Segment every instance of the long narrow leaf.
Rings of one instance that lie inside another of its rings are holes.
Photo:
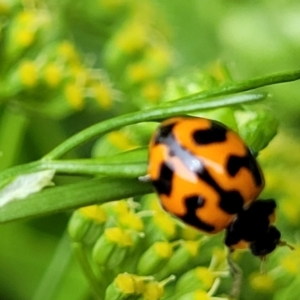
[[[0,223],[12,221],[25,218],[41,216],[42,215],[64,211],[97,203],[102,203],[148,193],[152,192],[152,188],[150,184],[140,182],[136,179],[104,178],[96,178],[69,185],[46,189],[38,193],[30,195],[29,197],[22,201],[13,201],[4,206],[0,210]]]

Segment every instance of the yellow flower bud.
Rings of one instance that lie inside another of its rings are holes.
[[[64,41],[58,45],[58,55],[68,62],[77,63],[79,62],[79,58],[78,54],[75,49],[74,45],[68,41]]]
[[[46,82],[49,86],[53,88],[58,86],[61,82],[62,77],[62,73],[60,68],[57,64],[53,63],[48,63],[50,64],[47,64],[44,70],[44,78]]]
[[[37,83],[38,80],[37,75],[37,68],[36,64],[32,61],[23,61],[25,62],[21,63],[19,70],[20,79],[22,84],[27,87],[30,88],[34,87]]]
[[[250,285],[251,285],[253,289],[263,291],[269,291],[273,290],[275,286],[274,283],[274,279],[269,274],[265,273],[252,273],[249,279]]]
[[[118,220],[122,226],[135,230],[140,232],[144,229],[144,225],[140,217],[134,213],[130,212],[129,213],[120,215],[118,218]]]
[[[158,282],[154,281],[153,281],[145,284],[145,289],[143,293],[142,294],[144,300],[157,300],[161,299],[164,294],[164,286]]]
[[[90,205],[92,206],[87,206],[79,209],[80,213],[86,217],[95,221],[99,223],[102,223],[106,221],[107,217],[105,211],[102,206],[96,205]]]
[[[162,86],[158,83],[154,81],[146,83],[146,84],[142,89],[142,93],[145,98],[150,102],[155,103],[161,98],[162,94]]]
[[[143,253],[138,263],[137,270],[139,274],[144,275],[149,275],[154,274],[160,271],[167,263],[171,256],[173,252],[173,248],[171,244],[168,242],[155,242],[155,243]]]
[[[83,92],[82,88],[77,85],[74,83],[69,83],[65,86],[64,93],[67,101],[71,106],[71,107],[77,110],[81,110],[82,109],[84,105]]]
[[[121,131],[114,131],[107,134],[107,140],[114,146],[120,150],[128,150],[132,149],[137,148],[137,145],[133,143],[132,142],[128,137],[126,134]]]
[[[112,90],[106,85],[102,83],[97,83],[99,84],[94,84],[92,87],[92,92],[96,100],[103,109],[109,109],[112,105],[113,99]]]

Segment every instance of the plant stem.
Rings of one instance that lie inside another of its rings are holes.
[[[194,101],[199,101],[200,99],[204,99],[218,96],[231,94],[243,92],[255,89],[262,87],[279,83],[283,83],[293,81],[300,79],[300,70],[289,72],[281,72],[246,80],[235,82],[231,84],[226,83],[226,84],[214,89],[207,91],[203,91],[196,93],[192,95],[186,96],[174,101],[170,101],[165,104],[167,105],[177,105],[183,103],[188,103]]]
[[[95,299],[96,300],[101,300],[103,295],[105,291],[101,286],[96,277],[91,267],[88,259],[86,256],[85,252],[81,243],[73,243],[73,249],[76,257],[91,287],[91,290]]]
[[[89,160],[77,161],[39,161],[19,166],[0,173],[0,188],[4,186],[10,182],[13,178],[19,175],[27,173],[31,173],[50,169],[55,170],[55,174],[67,174],[76,175],[91,176],[98,175],[122,178],[137,178],[146,174],[147,170],[147,163],[145,162],[120,164],[100,163],[94,160]]]
[[[146,161],[138,163],[112,163],[100,163],[96,160],[90,159],[85,159],[85,160],[55,161],[41,161],[41,169],[54,169],[58,173],[62,174],[83,175],[99,175],[131,178],[136,178],[140,176],[145,175],[147,171],[147,165]]]
[[[50,263],[46,272],[42,278],[36,291],[32,299],[35,300],[47,300],[56,299],[58,288],[67,272],[71,256],[71,251],[70,247],[69,240],[67,233],[65,232],[62,236],[58,244],[55,252],[51,262]]]
[[[65,141],[46,155],[42,160],[52,160],[60,157],[76,147],[99,135],[102,135],[110,131],[115,130],[121,127],[141,122],[151,121],[155,121],[170,117],[177,115],[181,115],[196,111],[204,110],[222,107],[230,105],[234,105],[262,100],[266,97],[266,93],[260,93],[258,94],[252,94],[234,95],[203,102],[192,103],[186,104],[186,103],[170,107],[149,109],[143,111],[135,112],[124,115],[101,122],[91,126],[80,132],[74,135]]]

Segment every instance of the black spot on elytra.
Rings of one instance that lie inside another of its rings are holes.
[[[196,216],[196,210],[199,208],[203,207],[205,203],[205,201],[201,196],[195,195],[196,196],[192,196],[185,198],[185,204],[187,211],[185,215],[180,217],[184,222],[190,225],[206,232],[212,232],[215,228],[215,227],[200,220],[198,216]]]
[[[246,168],[250,171],[252,175],[256,185],[258,186],[262,185],[263,181],[258,165],[255,159],[249,150],[248,149],[246,156],[241,156],[243,157],[232,155],[230,156],[227,162],[227,170],[230,176],[235,176],[242,167]]]
[[[201,130],[201,129],[194,131],[192,136],[193,136],[194,141],[199,145],[206,145],[211,143],[224,142],[226,139],[227,128],[216,122],[213,122],[211,127],[209,129]]]
[[[243,198],[239,192],[235,190],[231,191],[226,191],[222,189],[221,189],[218,191],[220,196],[220,208],[226,212],[230,214],[235,214],[239,212],[242,208],[244,204],[244,202]]]
[[[159,177],[157,180],[153,180],[152,183],[158,194],[163,194],[167,196],[170,196],[172,190],[172,186],[173,170],[166,164],[164,163],[161,165]]]
[[[166,129],[166,130],[163,134],[161,133],[160,132],[157,138],[157,143],[163,144],[167,146],[168,150],[168,153],[169,157],[174,157],[178,158],[189,171],[193,173],[197,172],[201,172],[201,171],[204,167],[203,163],[201,159],[194,155],[181,145],[175,138],[172,132],[172,130],[170,130],[169,126],[165,127],[162,127]]]
[[[194,196],[186,197],[185,200],[186,205],[188,203],[190,204],[186,206],[192,205],[194,209],[199,208],[200,208],[204,206],[205,201],[204,201],[203,197],[196,195]]]
[[[213,188],[219,194],[220,198],[220,200],[219,205],[221,209],[230,214],[235,214],[241,211],[244,203],[242,195],[237,191],[235,190],[227,191],[221,188],[205,168],[203,168],[202,171],[197,173],[198,177],[204,181]]]
[[[169,137],[173,136],[173,134],[172,132],[174,127],[176,123],[176,122],[169,124],[165,126],[160,126],[157,131],[157,134],[155,139],[154,144],[165,143],[166,143],[166,141]]]

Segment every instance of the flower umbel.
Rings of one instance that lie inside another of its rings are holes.
[[[148,210],[151,201],[148,195],[142,199],[139,205],[134,205],[132,200],[127,201],[123,200],[102,205],[83,208],[74,212],[69,224],[69,233],[75,244],[80,244],[86,257],[85,263],[89,263],[88,269],[93,270],[95,278],[101,288],[98,296],[108,300],[117,299],[139,299],[150,300],[169,299],[170,295],[177,295],[183,299],[187,299],[188,295],[194,295],[198,300],[199,295],[206,295],[211,288],[215,279],[219,277],[218,272],[224,275],[222,264],[215,264],[214,270],[202,263],[202,267],[195,267],[199,264],[200,252],[206,248],[200,233],[188,236],[194,238],[190,240],[184,239],[185,230],[181,230],[182,225],[160,209],[156,210]],[[167,224],[167,231],[163,224]],[[83,270],[88,268],[84,265]],[[157,231],[162,231],[158,235]]]

